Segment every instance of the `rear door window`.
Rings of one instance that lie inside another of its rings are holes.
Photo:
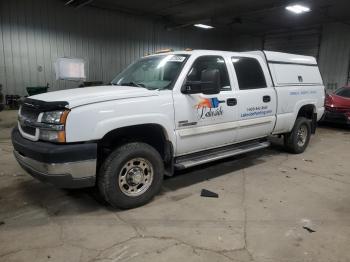
[[[267,88],[266,80],[262,69],[260,64],[257,59],[248,57],[232,57],[231,59],[236,72],[238,82],[240,90],[245,90],[263,88]]]

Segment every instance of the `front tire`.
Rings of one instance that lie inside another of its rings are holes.
[[[162,159],[159,153],[151,146],[145,143],[136,142],[123,145],[114,150],[106,159],[102,165],[98,177],[98,187],[100,192],[103,197],[111,206],[123,209],[128,209],[137,207],[147,203],[160,191],[164,174],[164,167]]]
[[[311,134],[311,125],[310,120],[304,117],[300,117],[298,118],[297,118],[293,128],[291,132],[287,134],[284,135],[284,144],[287,150],[292,153],[297,154],[303,153],[308,145],[310,140]]]

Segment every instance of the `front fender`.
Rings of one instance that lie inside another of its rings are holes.
[[[143,97],[113,101],[109,101],[76,107],[72,109],[67,118],[66,131],[66,138],[67,142],[78,142],[99,140],[111,131],[123,127],[147,124],[156,124],[163,127],[167,139],[172,142],[175,147],[176,139],[174,131],[174,111],[171,91],[163,91],[160,96],[148,97]]]
[[[98,140],[104,137],[108,133],[116,129],[129,126],[133,126],[145,124],[155,124],[159,125],[164,129],[165,133],[166,139],[173,143],[174,147],[176,144],[176,139],[173,127],[173,124],[169,120],[167,116],[160,114],[137,114],[139,115],[117,117],[113,118],[106,119],[97,123],[93,133],[93,137],[94,137]]]

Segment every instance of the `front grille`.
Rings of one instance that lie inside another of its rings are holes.
[[[35,136],[36,128],[28,126],[22,125],[21,123],[21,128],[23,132],[33,136]]]
[[[40,111],[38,109],[30,107],[25,104],[23,104],[21,108],[21,116],[22,116],[26,119],[32,122],[37,122],[38,117],[40,113]]]
[[[24,103],[21,108],[19,120],[20,126],[23,132],[29,135],[34,136],[35,136],[36,130],[36,128],[32,126],[33,124],[37,122],[38,117],[40,113],[41,112],[37,109],[29,106]]]

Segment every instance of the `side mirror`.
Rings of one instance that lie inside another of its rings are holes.
[[[220,73],[218,69],[206,69],[201,72],[201,77],[200,81],[187,81],[183,88],[182,87],[182,92],[186,94],[195,94],[202,93],[207,95],[216,94],[220,93],[220,87],[221,89],[220,80]]]

